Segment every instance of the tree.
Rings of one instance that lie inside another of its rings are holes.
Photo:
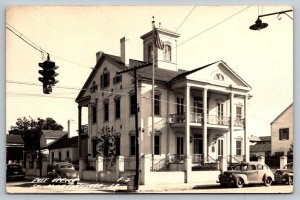
[[[42,130],[61,130],[64,128],[53,119],[51,118],[46,118],[46,120],[39,118],[36,120],[29,116],[29,118],[23,117],[18,118],[15,125],[10,127],[9,134],[17,135],[21,136],[24,142],[24,151],[25,149],[23,160],[25,161],[27,152],[34,152],[38,151],[39,164],[42,165],[42,156],[40,143],[40,139],[42,134]],[[41,168],[40,166],[40,176],[42,175]],[[26,162],[23,163],[26,164]]]
[[[15,125],[10,127],[9,134],[17,135],[21,136],[24,142],[24,149],[27,150],[36,150],[40,148],[40,137],[42,134],[42,130],[63,130],[63,126],[57,123],[54,119],[50,118],[49,117],[45,119],[37,118],[37,120],[35,120],[31,117],[29,115],[29,118],[23,117],[18,118]]]
[[[104,158],[106,170],[111,168],[114,164],[116,161],[116,139],[120,137],[120,133],[114,131],[113,127],[111,128],[107,126],[105,127],[103,127],[99,133],[101,135],[98,137],[91,138],[97,143],[96,148],[96,150],[100,156],[101,156]]]

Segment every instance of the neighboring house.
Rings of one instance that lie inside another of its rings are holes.
[[[96,55],[97,61],[94,68],[76,99],[78,105],[79,123],[78,127],[81,127],[82,115],[82,107],[86,107],[88,111],[88,132],[79,131],[79,153],[80,159],[86,160],[97,157],[96,144],[92,140],[100,137],[100,130],[104,127],[113,127],[114,131],[121,135],[116,141],[118,152],[116,153],[125,157],[125,171],[135,169],[135,107],[136,101],[134,97],[133,82],[133,73],[115,74],[118,72],[133,66],[138,66],[152,61],[152,56],[158,59],[155,62],[154,121],[155,134],[152,133],[152,116],[151,112],[152,98],[152,66],[138,70],[138,124],[140,132],[140,154],[153,154],[153,167],[166,161],[182,160],[188,162],[203,164],[216,163],[219,157],[224,157],[233,162],[240,160],[249,160],[249,148],[248,133],[246,127],[247,104],[251,87],[223,61],[219,61],[189,71],[179,69],[177,63],[177,40],[180,35],[167,29],[157,28],[161,40],[166,41],[164,51],[154,47],[154,55],[152,51],[153,35],[151,31],[142,36],[144,57],[143,61],[129,59],[128,51],[129,47],[126,38],[121,38],[121,56],[113,56],[100,51]],[[166,170],[168,167],[160,166]],[[187,161],[188,157],[193,159]],[[188,164],[182,166],[193,166]]]
[[[290,150],[292,143],[293,145],[293,135],[294,131],[293,126],[293,104],[292,104],[286,108],[282,113],[271,122],[271,151],[272,155],[276,156],[277,157],[285,155],[286,157],[289,153],[289,148]]]
[[[255,143],[251,145],[250,146],[250,157],[255,157],[262,156],[267,157],[271,156],[271,136],[262,136],[260,137],[251,137],[250,139],[250,143]]]
[[[19,162],[24,159],[23,158],[24,143],[22,137],[19,135],[8,135],[7,133],[6,138],[6,163],[10,162],[9,161],[15,162]]]
[[[78,136],[77,136],[70,138],[69,139],[68,135],[64,135],[59,139],[48,146],[49,154],[50,156],[49,161],[52,165],[55,162],[65,161],[72,162],[77,162],[78,160]]]

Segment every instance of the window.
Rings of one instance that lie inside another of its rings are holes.
[[[160,115],[160,94],[158,93],[154,95],[154,114],[156,115]]]
[[[110,73],[107,69],[106,67],[103,71],[103,73],[100,77],[101,85],[100,83],[101,87],[101,88],[105,88],[110,86]]]
[[[92,123],[96,123],[97,121],[97,107],[98,106],[94,105],[92,107]]]
[[[169,45],[165,45],[163,50],[164,52],[163,51],[164,55],[164,60],[170,62],[171,62],[171,46]]]
[[[62,159],[62,155],[60,151],[59,153],[58,160],[59,162],[63,161],[60,159]]]
[[[240,140],[236,140],[236,155],[242,155],[242,141]]]
[[[104,121],[108,121],[109,119],[109,102],[107,99],[104,103]]]
[[[216,80],[224,81],[224,76],[222,74],[218,73],[217,75],[216,73],[214,77],[215,79]]]
[[[222,103],[217,103],[217,107],[218,111],[217,109],[218,114],[217,112],[218,120],[218,124],[223,124],[224,109],[224,104]]]
[[[289,140],[289,128],[282,128],[280,129],[279,130],[279,140]]]
[[[236,118],[239,122],[242,118],[242,106],[236,106]]]
[[[136,104],[136,99],[134,94],[131,94],[130,97],[130,115],[134,115],[136,111],[136,106],[135,108]]]
[[[148,57],[147,55],[148,61],[149,62],[151,62],[152,64],[153,60],[153,48],[152,44],[149,44],[148,49],[147,47],[148,55],[147,53]]]
[[[199,114],[203,114],[203,101],[202,97],[194,97],[194,113]]]
[[[116,157],[117,156],[121,155],[120,154],[120,137],[116,137],[115,142]]]
[[[176,145],[177,149],[176,150],[177,155],[179,155],[183,154],[183,137],[177,137],[176,140],[177,138]]]
[[[69,158],[70,156],[70,154],[68,150],[66,153],[66,158]]]
[[[154,154],[156,155],[160,155],[160,135],[155,135],[154,142]]]
[[[222,156],[223,154],[223,140],[218,140],[218,156]]]
[[[121,97],[115,99],[115,117],[116,119],[120,119],[120,110],[121,112],[120,103],[120,98]]]
[[[133,135],[131,135],[130,138],[130,155],[133,156],[135,155],[136,151],[136,146],[135,148],[136,140],[135,142],[136,137]]]
[[[117,84],[122,82],[122,75],[120,74],[117,75],[116,73],[116,75],[113,79],[113,84]]]
[[[184,115],[184,98],[177,97],[177,114],[180,115]]]

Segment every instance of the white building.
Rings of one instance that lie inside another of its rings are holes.
[[[155,85],[154,122],[155,135],[152,134],[152,116],[151,112],[152,100],[152,66],[138,70],[138,89],[139,135],[140,155],[152,154],[151,165],[151,171],[180,171],[187,173],[194,169],[200,170],[215,163],[221,157],[226,158],[230,162],[236,162],[242,160],[249,161],[249,147],[247,127],[247,101],[251,87],[223,61],[218,61],[189,71],[180,69],[177,63],[177,40],[181,35],[162,28],[157,29],[161,40],[165,42],[164,51],[154,47],[155,67]],[[121,44],[120,56],[109,55],[103,52],[97,52],[97,62],[77,98],[79,117],[79,127],[81,127],[82,115],[82,107],[88,107],[88,132],[80,133],[79,142],[79,155],[81,159],[89,160],[96,156],[95,146],[91,139],[99,137],[99,131],[104,127],[113,127],[114,131],[120,133],[120,137],[117,143],[117,153],[125,157],[125,171],[135,169],[135,132],[134,109],[135,101],[134,97],[133,72],[120,75],[115,74],[129,67],[141,65],[152,61],[152,47],[153,35],[151,31],[141,36],[144,46],[143,50],[144,54],[143,61],[129,59],[129,50],[128,41],[125,37],[120,40]]]

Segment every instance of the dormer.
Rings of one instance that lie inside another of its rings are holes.
[[[164,44],[164,48],[162,50],[157,48],[154,44],[154,59],[155,57],[154,63],[155,67],[160,68],[176,71],[178,70],[177,67],[177,40],[180,36],[180,34],[174,32],[160,27],[156,29],[160,39],[163,43]],[[153,62],[153,56],[152,58],[153,52],[153,31],[151,31],[141,36],[141,39],[143,39],[143,60],[146,62]]]

